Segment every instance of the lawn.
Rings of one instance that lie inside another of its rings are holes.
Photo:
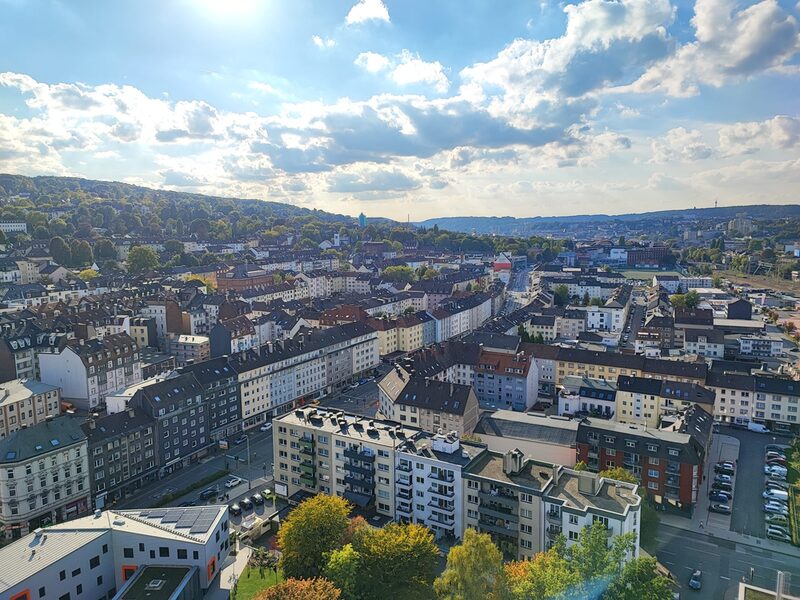
[[[663,275],[680,276],[680,272],[674,271],[641,270],[640,270],[625,270],[621,272],[625,278],[630,279],[652,280],[654,275]]]
[[[248,566],[239,578],[235,600],[250,600],[255,597],[258,593],[273,586],[278,582],[283,581],[282,571],[278,571],[276,583],[276,573],[268,569],[264,569],[264,577],[261,578],[258,567],[252,568]]]
[[[745,588],[744,600],[774,600],[776,596],[773,592],[772,594],[749,588]]]

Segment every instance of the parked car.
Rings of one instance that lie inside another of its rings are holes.
[[[721,466],[726,467],[731,469],[735,469],[735,465],[733,462],[729,461],[718,461],[715,466]]]
[[[245,498],[240,501],[240,504],[243,510],[250,510],[253,508],[253,504],[251,500],[249,498]]]
[[[764,425],[759,423],[749,422],[747,426],[747,430],[759,433],[769,433],[769,429]]]
[[[272,423],[266,423],[259,427],[259,429],[263,432],[270,431],[272,428]]]
[[[245,435],[243,435],[241,436],[235,440],[234,439],[234,444],[239,445],[240,445],[246,442],[247,440],[247,436]]]
[[[219,491],[218,487],[214,487],[208,488],[202,491],[199,496],[203,500],[208,500],[214,498],[218,495]]]
[[[716,502],[727,503],[732,500],[732,494],[719,490],[715,490],[717,491],[713,491],[709,494],[709,498],[712,502]]]
[[[709,508],[710,513],[711,512],[728,515],[731,514],[732,510],[730,505],[721,503],[712,503]]]
[[[786,460],[784,459],[773,458],[766,461],[765,460],[765,465],[774,466],[780,466],[785,467],[786,465]]]
[[[694,570],[692,574],[688,583],[688,587],[694,590],[700,590],[702,586],[702,572],[699,570]]]
[[[772,473],[767,476],[766,481],[769,482],[786,483],[787,479],[787,474],[776,473]]]
[[[712,484],[712,490],[720,490],[728,492],[732,492],[733,488],[731,483],[719,482],[717,481]]]
[[[789,487],[787,483],[767,480],[765,484],[765,490],[781,490],[788,491]]]
[[[225,487],[229,489],[234,487],[240,484],[243,480],[237,477],[231,477],[224,483]]]
[[[264,497],[259,494],[255,494],[249,499],[256,505],[263,505],[264,503]]]
[[[783,466],[779,465],[765,465],[764,469],[764,473],[768,475],[774,474],[776,473],[785,476],[788,472],[787,468]]]
[[[765,451],[770,452],[768,451],[773,451],[785,453],[789,450],[789,446],[785,445],[775,444],[769,444],[765,446]]]
[[[241,515],[242,514],[242,510],[241,506],[237,503],[235,503],[229,506],[229,513],[235,516]]]
[[[787,536],[791,536],[789,531],[788,526],[784,526],[771,524],[770,526],[769,524],[768,530],[773,530],[777,532],[781,533]]]
[[[730,475],[718,474],[715,477],[715,481],[726,483],[732,483],[732,478]]]
[[[178,505],[180,507],[188,507],[197,506],[197,501],[193,500],[194,501],[189,501],[183,502]]]
[[[768,450],[765,455],[765,459],[770,460],[768,459],[775,458],[786,459],[786,453],[781,451],[773,450]]]
[[[735,473],[734,469],[729,467],[725,465],[717,464],[714,468],[714,472],[717,474],[722,474],[731,476]]]
[[[775,501],[771,501],[763,504],[763,511],[766,513],[777,514],[781,515],[788,516],[788,507],[784,504]]]
[[[787,527],[789,523],[788,517],[783,515],[777,514],[770,514],[765,516],[765,522],[770,525],[775,525],[785,527]]]
[[[763,492],[762,497],[767,500],[775,500],[788,503],[789,496],[788,491],[782,490],[767,490]]]
[[[785,542],[790,543],[793,541],[790,535],[779,528],[769,527],[766,534],[767,538]]]

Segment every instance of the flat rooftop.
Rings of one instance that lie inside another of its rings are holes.
[[[509,474],[504,471],[503,464],[503,455],[496,453],[487,453],[482,457],[478,458],[473,464],[468,467],[468,474],[497,481],[503,483],[540,491],[544,489],[552,479],[553,468],[552,464],[527,459],[521,471],[515,474]]]
[[[180,566],[176,567],[146,566],[141,569],[137,570],[135,578],[119,597],[120,600],[169,600],[182,586],[184,580],[194,568]]]
[[[547,492],[548,497],[562,500],[565,506],[583,511],[592,508],[618,514],[624,514],[628,508],[638,506],[641,500],[635,490],[636,486],[599,477],[591,473],[581,473],[566,469],[562,469],[557,483],[552,486]],[[595,479],[595,493],[580,491],[580,477],[590,477]]]
[[[276,419],[279,424],[288,426],[295,425],[325,433],[344,436],[354,439],[362,438],[369,443],[394,447],[423,433],[420,429],[409,427],[393,421],[374,419],[337,410],[322,408],[306,408],[294,410]]]

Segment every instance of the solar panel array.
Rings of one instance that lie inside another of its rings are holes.
[[[211,528],[218,514],[218,509],[214,508],[190,507],[188,508],[174,508],[145,510],[140,512],[140,516],[147,519],[160,520],[161,524],[170,526],[176,529],[189,529],[190,534],[206,533]]]

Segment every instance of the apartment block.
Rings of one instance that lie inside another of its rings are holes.
[[[237,374],[226,357],[220,357],[198,363],[187,365],[177,370],[177,374],[191,374],[201,385],[203,402],[206,407],[207,413],[209,435],[212,441],[218,441],[234,434],[241,430],[241,404]]]
[[[659,427],[665,417],[675,415],[696,404],[712,416],[714,410],[715,394],[712,390],[698,384],[620,375],[617,380],[616,407],[616,420],[621,423],[639,424],[653,428]]]
[[[766,358],[771,357],[780,357],[785,355],[783,339],[776,337],[771,337],[766,335],[760,336],[749,336],[743,335],[738,338],[739,348],[739,353],[744,356],[749,356]]]
[[[210,358],[210,341],[207,336],[197,335],[182,335],[170,336],[167,343],[167,352],[175,356],[177,365],[181,367],[191,363],[195,363],[204,361]]]
[[[86,514],[90,507],[90,475],[88,461],[87,440],[80,426],[80,418],[69,415],[46,418],[43,423],[19,430],[0,440],[0,522],[6,539],[16,539],[37,528],[51,525]]]
[[[217,576],[230,550],[228,513],[226,505],[172,509],[152,509],[97,511],[93,515],[39,529],[0,549],[0,564],[16,566],[0,577],[0,597],[18,600],[63,600],[89,597],[106,599],[147,597],[192,600],[201,597]],[[155,583],[156,587],[148,592],[146,585]],[[142,587],[132,588],[138,581]]]
[[[724,345],[725,341],[723,332],[718,330],[688,329],[684,331],[683,342],[683,349],[686,354],[694,354],[708,358],[724,358]]]
[[[60,402],[60,388],[34,380],[24,379],[16,379],[0,384],[0,440],[23,427],[30,427],[45,421],[46,417],[58,415],[61,411]]]

